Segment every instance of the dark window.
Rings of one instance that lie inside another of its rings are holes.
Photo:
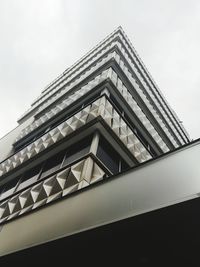
[[[1,200],[11,195],[16,191],[22,190],[23,189],[29,186],[35,182],[40,178],[43,178],[48,175],[56,171],[63,166],[69,165],[69,164],[83,156],[89,153],[90,148],[92,139],[92,135],[72,145],[68,148],[55,155],[48,159],[44,162],[27,171],[22,175],[7,183],[1,186],[0,187],[0,200]],[[21,178],[20,182],[16,188],[17,183]]]
[[[130,167],[122,158],[121,160],[121,171],[120,169],[121,172],[126,170],[130,168]]]
[[[40,178],[42,178],[54,172],[59,169],[63,160],[65,153],[65,151],[63,151],[59,153],[48,159],[45,163],[43,168],[42,173]]]
[[[0,196],[1,194],[4,190],[4,185],[1,185],[0,188]]]
[[[47,127],[35,135],[33,139],[30,141],[33,141],[44,135],[44,134],[50,130],[50,127]]]
[[[91,136],[82,140],[76,144],[74,144],[66,150],[66,155],[65,159],[63,163],[63,167],[64,166],[71,164],[74,161],[85,155],[89,152],[92,139],[92,137]]]
[[[25,147],[26,144],[21,144],[15,147],[14,148],[14,153],[18,152],[20,150],[24,147]]]
[[[119,167],[120,159],[119,155],[111,146],[105,139],[101,138],[99,144],[97,152],[97,156],[104,164],[113,174],[115,174],[119,172]]]
[[[17,191],[22,189],[30,185],[35,182],[38,179],[42,166],[41,164],[31,169],[24,173],[23,177],[20,182],[19,186],[17,187]]]
[[[0,199],[1,200],[9,196],[14,193],[14,191],[18,181],[19,181],[20,177],[18,177],[16,178],[2,186],[1,188]]]

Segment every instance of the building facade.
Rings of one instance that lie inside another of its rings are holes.
[[[2,228],[0,234],[13,225],[37,213],[46,212],[48,207],[52,207],[62,201],[67,202],[71,195],[79,196],[86,188],[91,186],[91,190],[112,177],[129,169],[149,162],[188,144],[190,139],[180,120],[169,105],[147,70],[122,28],[119,27],[78,61],[64,72],[43,90],[39,97],[33,102],[30,108],[18,119],[18,127],[0,140],[0,224]],[[24,245],[4,249],[0,243],[0,256],[28,246],[24,240]],[[31,245],[42,243],[42,241],[37,240]],[[48,242],[44,238],[43,242]]]

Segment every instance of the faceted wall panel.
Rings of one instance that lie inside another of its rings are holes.
[[[124,144],[130,151],[139,162],[143,162],[150,159],[152,157],[147,150],[133,132],[127,125],[125,122],[115,110],[109,101],[103,96],[79,112],[62,123],[39,138],[35,141],[0,164],[0,176],[7,173],[26,161],[38,154],[42,151],[56,143],[67,136],[71,133],[78,129],[99,116],[108,124],[113,131]],[[167,146],[157,134],[158,138],[156,139],[160,146],[164,151],[169,150]]]
[[[188,134],[180,123],[176,115],[170,107],[162,94],[155,84],[151,76],[139,57],[137,53],[126,35],[121,27],[117,29],[101,42],[92,50],[77,62],[65,71],[63,75],[60,76],[47,87],[33,104],[33,108],[38,105],[40,105],[39,110],[43,107],[39,104],[43,103],[43,105],[48,106],[51,101],[46,101],[47,99],[56,93],[67,89],[66,85],[70,83],[75,85],[82,79],[83,79],[91,73],[95,71],[96,67],[99,67],[106,58],[105,54],[111,49],[115,47],[122,53],[124,58],[126,59],[134,74],[139,80],[144,88],[149,94],[150,96],[154,98],[153,101],[156,100],[159,105],[163,110],[163,112],[174,126],[177,128],[183,139],[187,142]],[[102,60],[101,56],[105,57]],[[162,103],[162,106],[159,104]],[[30,109],[26,114],[31,110]]]
[[[115,85],[118,90],[131,108],[147,130],[158,144],[160,145],[160,139],[162,139],[157,132],[138,104],[136,102],[133,97],[112,68],[105,71],[100,75],[99,75],[93,80],[72,95],[67,98],[53,108],[52,109],[23,130],[18,138],[18,140],[22,138],[35,129],[54,116],[62,110],[63,110],[84,94],[93,89],[98,84],[109,77]],[[150,105],[150,109],[157,120],[174,145],[176,148],[177,146],[176,142],[165,125],[159,117],[154,108]],[[165,148],[164,152],[166,152],[170,149]],[[147,103],[148,106],[148,100],[147,102],[145,97],[144,99]]]
[[[187,141],[185,137],[178,132],[176,128],[180,126],[176,123],[177,124],[172,123],[172,117],[169,112],[168,116],[158,100],[152,92],[149,87],[144,81],[132,62],[123,49],[123,54],[126,58],[132,68],[134,75],[138,76],[138,80],[142,83],[143,87],[139,86],[135,77],[133,76],[121,57],[116,51],[109,54],[101,61],[95,65],[95,68],[98,68],[107,61],[108,61],[112,58],[118,63],[124,73],[127,77],[138,94],[144,102],[147,107],[158,123],[164,131],[167,136],[174,146],[174,147],[178,147],[177,142],[172,134],[178,137],[179,141],[183,144]],[[38,119],[32,124],[24,129],[20,135],[16,140],[17,141],[41,125],[49,119],[59,112],[64,109],[90,90],[107,78],[106,75],[106,71],[103,71],[101,75],[99,75],[93,79],[87,84],[75,92],[70,95],[64,100],[59,104],[52,108]],[[74,87],[74,84],[69,84],[71,85],[65,87],[43,104],[39,107],[39,112],[55,101],[63,95],[72,88]],[[125,87],[121,80],[115,71],[110,71],[110,75],[108,76],[118,88],[120,92],[121,87]],[[157,108],[166,121],[165,123],[157,111],[156,111],[155,107]],[[149,94],[150,98],[146,96],[146,93],[144,93],[144,89]],[[131,98],[131,93],[127,92],[130,96]],[[139,108],[142,109],[142,107]]]
[[[93,158],[89,157],[75,164],[40,182],[33,186],[10,198],[0,204],[0,223],[7,221],[11,219],[27,212],[31,210],[34,210],[39,207],[70,194],[75,191],[79,190],[89,185],[98,181],[102,180],[105,175],[105,173],[98,165]]]

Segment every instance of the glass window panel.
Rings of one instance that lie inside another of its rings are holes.
[[[2,192],[0,196],[0,200],[1,200],[13,194],[17,183],[19,181],[20,177],[18,177],[16,178],[2,186]]]
[[[42,178],[54,172],[59,169],[63,160],[64,156],[66,152],[64,151],[61,152],[52,157],[48,159],[47,160],[43,168],[42,173],[40,178]]]
[[[130,168],[130,167],[122,158],[121,160],[121,171],[124,171]]]
[[[97,152],[97,156],[104,164],[113,174],[115,174],[119,172],[119,162],[120,158],[118,154],[105,139],[101,138],[99,144]]]
[[[4,189],[4,185],[0,186],[0,195],[3,193]]]
[[[31,169],[26,172],[25,173],[21,181],[20,182],[19,186],[17,187],[17,191],[22,189],[30,185],[36,181],[37,180],[41,170],[42,166],[42,164],[39,165]]]
[[[63,165],[64,166],[68,165],[74,161],[87,154],[88,153],[89,153],[90,146],[89,148],[89,146],[84,148],[83,148],[76,152],[74,151],[70,151],[70,150],[68,151],[65,159]]]
[[[73,145],[66,149],[66,155],[65,159],[63,163],[63,166],[69,165],[69,164],[83,156],[89,153],[90,148],[92,139],[92,136],[88,136],[90,137],[85,138],[79,142]]]

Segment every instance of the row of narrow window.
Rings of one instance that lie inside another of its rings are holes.
[[[30,143],[32,143],[33,142],[46,133],[61,123],[66,120],[74,114],[74,111],[73,111],[69,113],[68,113],[67,117],[61,117],[61,118],[57,120],[49,126],[48,126],[44,129],[35,134],[33,137],[27,138],[26,137],[19,142],[19,143],[14,146],[14,153],[15,153],[22,149]],[[92,102],[93,102],[99,97],[100,93],[98,93],[95,98],[93,96],[93,99],[89,98],[86,100],[84,102],[77,110],[76,108],[76,113],[81,109],[82,109],[86,106]]]
[[[83,156],[89,152],[91,140],[91,137],[88,138],[83,140],[77,144],[72,146],[65,150],[60,152],[54,156],[41,163],[35,167],[31,169],[30,169],[23,174],[17,177],[11,181],[0,187],[0,200],[7,198],[9,196],[14,193],[26,188],[27,187],[31,185],[38,180],[39,180],[70,164],[77,159]]]
[[[118,103],[115,98],[111,95],[110,94],[110,99],[112,102],[112,103],[121,115],[126,121],[130,126],[130,127],[134,132],[138,138],[143,144],[153,157],[155,157],[158,155],[143,136],[139,130],[134,127],[133,123],[125,113],[124,115],[124,111],[120,105],[118,105]],[[23,148],[40,137],[41,136],[55,127],[63,121],[66,120],[66,116],[64,119],[63,117],[61,118],[46,128],[35,135],[31,139],[29,138],[28,137],[27,142],[24,142],[20,144],[15,147],[15,153]],[[81,109],[83,108],[91,102],[91,98],[88,98],[81,107]],[[73,113],[69,114],[68,113],[68,117],[72,115]],[[100,95],[98,94],[96,97],[97,97]],[[93,98],[92,103],[94,100]]]
[[[32,185],[38,181],[52,174],[60,169],[65,167],[71,164],[89,153],[92,141],[92,136],[88,136],[88,137],[75,144],[51,157],[45,161],[41,163],[35,167],[26,171],[26,172],[0,187],[0,201],[4,200],[4,199],[9,197],[13,194],[18,192]],[[116,174],[129,168],[129,166],[102,136],[100,138],[96,156],[102,163],[112,174]]]

